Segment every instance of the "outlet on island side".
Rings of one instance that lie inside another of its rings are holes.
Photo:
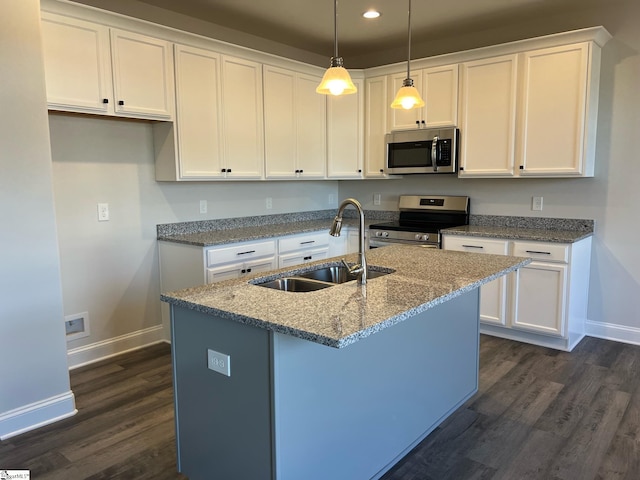
[[[209,369],[216,372],[230,377],[230,355],[228,355],[215,351],[211,349],[207,349],[207,365]]]

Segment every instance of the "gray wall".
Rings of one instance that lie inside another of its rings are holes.
[[[329,194],[337,200],[338,182],[194,182],[187,183],[155,182],[151,123],[145,122],[51,113],[49,117],[53,163],[53,181],[60,248],[64,310],[65,315],[89,312],[90,336],[69,342],[69,347],[74,349],[105,341],[161,324],[159,295],[160,295],[156,233],[156,224],[175,222],[337,208],[336,200],[329,204]],[[97,222],[97,203],[109,203],[111,220],[107,222]],[[199,214],[199,200],[208,200],[208,214]],[[266,196],[273,198],[273,209],[266,210]]]
[[[556,29],[570,29],[578,23],[607,26],[614,38],[603,48],[595,178],[584,179],[461,179],[444,176],[416,176],[388,182],[340,182],[340,197],[355,196],[368,208],[396,209],[398,195],[404,193],[441,193],[469,195],[472,199],[472,213],[480,214],[563,217],[596,219],[596,234],[594,238],[588,315],[591,321],[633,328],[629,330],[612,327],[615,334],[640,343],[640,292],[640,257],[637,238],[640,229],[637,223],[640,200],[638,181],[640,177],[640,53],[640,2],[627,2],[623,8],[590,9],[548,19]],[[533,22],[529,24],[508,26],[511,32],[519,28],[531,35],[544,34],[549,25]],[[544,196],[544,211],[531,212],[531,197],[535,196]],[[485,38],[503,35],[503,31],[478,33],[479,45]],[[382,193],[383,203],[379,208],[372,205],[374,191]]]
[[[2,67],[0,94],[2,113],[0,117],[0,220],[2,231],[0,235],[0,332],[2,359],[0,363],[0,436],[7,435],[16,426],[11,419],[13,410],[70,392],[63,321],[59,258],[53,202],[51,161],[47,123],[45,87],[39,21],[39,2],[35,0],[3,0],[0,4],[0,63]]]

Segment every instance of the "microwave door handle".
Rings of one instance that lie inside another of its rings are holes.
[[[435,135],[432,142],[431,152],[431,156],[432,166],[435,173],[438,169],[437,164],[437,149],[438,137],[439,136]]]

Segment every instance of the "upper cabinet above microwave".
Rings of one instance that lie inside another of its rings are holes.
[[[49,109],[74,112],[159,120],[172,120],[174,107],[173,60],[170,43],[165,41],[64,16],[42,12],[42,23],[46,84]]]

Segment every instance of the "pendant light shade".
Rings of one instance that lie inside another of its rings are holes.
[[[316,93],[328,95],[342,95],[356,93],[357,89],[353,83],[348,72],[343,66],[343,59],[338,54],[337,19],[337,0],[334,0],[334,55],[331,59],[330,68],[328,68],[323,77],[321,82],[316,89]]]
[[[391,108],[401,108],[405,109],[420,108],[425,106],[425,102],[421,97],[418,91],[414,86],[413,81],[410,76],[411,40],[411,0],[409,0],[408,21],[408,49],[407,72],[407,77],[404,81],[395,98],[391,105]]]

